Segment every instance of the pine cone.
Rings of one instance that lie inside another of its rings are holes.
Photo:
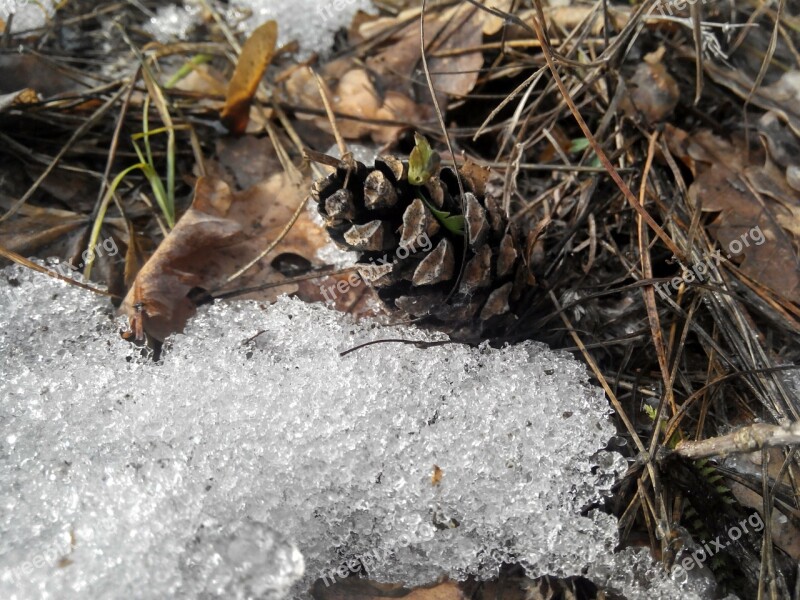
[[[333,174],[313,184],[312,194],[332,240],[343,249],[360,252],[359,274],[372,286],[389,309],[426,322],[459,337],[470,337],[508,326],[515,320],[514,309],[519,308],[534,282],[522,258],[522,248],[515,232],[509,225],[498,202],[486,192],[487,170],[471,165],[462,169],[461,176],[465,191],[462,199],[456,175],[451,168],[438,168],[438,162],[420,186],[409,182],[409,163],[393,156],[381,156],[371,169],[358,162],[342,162]]]

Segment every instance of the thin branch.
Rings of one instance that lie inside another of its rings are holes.
[[[774,425],[759,423],[748,426],[726,435],[697,442],[685,441],[679,444],[675,451],[678,455],[690,459],[697,459],[713,457],[723,457],[733,454],[747,453],[767,448],[779,447],[791,445],[800,445],[800,420],[786,425]]]

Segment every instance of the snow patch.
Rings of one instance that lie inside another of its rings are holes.
[[[224,6],[217,6],[228,25],[248,34],[268,20],[276,20],[279,26],[279,46],[295,40],[299,43],[302,57],[313,53],[326,54],[333,44],[333,36],[340,29],[349,26],[355,13],[359,10],[369,11],[373,9],[371,0],[333,0],[329,2],[317,0],[232,0]],[[163,43],[179,39],[186,40],[193,26],[198,23],[202,12],[198,3],[190,0],[180,3],[170,3],[160,7],[145,27],[148,32]]]
[[[19,32],[44,27],[55,13],[55,8],[53,0],[0,0],[0,18],[7,23],[9,18],[13,14],[12,32]]]
[[[16,266],[0,272],[0,598],[254,598],[307,597],[305,590],[318,577],[339,578],[333,571],[357,563],[372,579],[422,585],[443,576],[492,578],[503,561],[520,561],[532,576],[585,574],[599,584],[612,583],[630,598],[699,597],[670,580],[642,549],[615,555],[617,519],[590,507],[606,495],[626,464],[619,454],[603,450],[614,431],[603,392],[589,385],[584,367],[568,355],[531,342],[501,349],[444,344],[425,350],[406,344],[383,342],[340,358],[339,351],[387,337],[440,342],[444,337],[409,328],[386,328],[371,322],[357,323],[321,306],[283,299],[271,308],[247,301],[203,309],[184,334],[172,337],[160,364],[142,358],[118,336],[121,323],[103,299]]]

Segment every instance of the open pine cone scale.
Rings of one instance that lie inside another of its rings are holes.
[[[437,169],[421,186],[409,183],[409,163],[394,156],[380,156],[372,167],[353,161],[342,162],[331,176],[313,183],[312,194],[332,240],[343,249],[359,252],[359,272],[389,309],[461,337],[470,337],[512,325],[521,306],[535,284],[527,266],[518,235],[508,222],[497,200],[485,192],[489,171],[469,163],[459,172],[465,189],[462,199],[456,174],[450,167]]]

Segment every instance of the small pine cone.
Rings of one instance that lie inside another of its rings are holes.
[[[408,163],[393,156],[381,156],[371,169],[358,162],[342,163],[331,176],[313,183],[312,194],[332,240],[342,248],[359,253],[360,273],[391,311],[400,311],[411,318],[423,320],[458,337],[468,338],[507,328],[516,319],[515,312],[527,299],[535,281],[523,260],[523,248],[515,231],[509,225],[498,202],[485,191],[488,172],[471,164],[461,172],[465,193],[461,198],[457,176],[451,168],[442,168],[422,186],[412,186],[408,180]]]

